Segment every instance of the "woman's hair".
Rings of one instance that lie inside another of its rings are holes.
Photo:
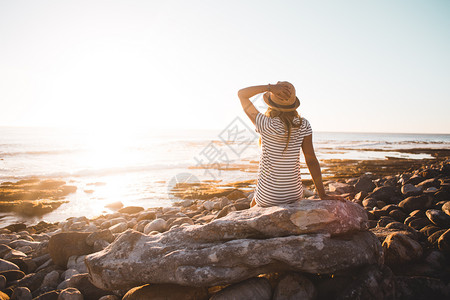
[[[296,110],[287,112],[284,112],[273,109],[270,106],[265,113],[266,116],[272,118],[279,117],[282,122],[287,132],[287,140],[286,145],[283,151],[284,152],[285,152],[288,146],[290,139],[291,133],[291,129],[294,128],[300,128],[301,124],[302,124],[302,120],[297,111]],[[294,120],[297,116],[301,122],[295,123]]]

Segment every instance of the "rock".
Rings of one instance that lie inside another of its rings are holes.
[[[148,284],[133,288],[126,293],[122,299],[123,300],[141,300],[154,299],[177,300],[181,299],[192,300],[197,300],[208,299],[208,294],[206,288],[190,287],[171,284]]]
[[[249,299],[270,300],[272,295],[272,289],[270,283],[268,279],[261,277],[256,278],[251,278],[244,281],[229,286],[223,289],[212,296],[210,300],[218,300],[241,299]]]
[[[397,195],[396,191],[396,188],[391,186],[383,186],[374,189],[373,192],[369,193],[368,197],[374,198],[377,200],[385,201],[387,203],[391,203],[391,198],[392,198]]]
[[[117,296],[113,295],[108,295],[104,296],[98,299],[99,300],[119,300],[121,299]]]
[[[24,287],[18,287],[16,288],[15,288],[13,293],[10,299],[13,300],[32,300],[33,297],[32,296],[31,292],[28,288]]]
[[[59,280],[60,275],[58,271],[52,271],[45,276],[41,285],[43,286],[41,287],[48,287],[55,288],[58,286]]]
[[[86,243],[86,238],[92,233],[84,232],[67,232],[63,233],[54,234],[50,239],[48,246],[49,253],[54,263],[63,267],[66,267],[69,257],[74,255],[79,256],[84,254],[88,254],[93,252],[93,248]]]
[[[29,246],[22,246],[24,247],[20,247],[17,249],[16,250],[21,252],[27,255],[32,254],[30,253],[34,250]]]
[[[116,202],[110,203],[106,205],[105,206],[105,207],[110,209],[113,210],[118,210],[122,208],[124,206],[122,202],[118,201]]]
[[[122,208],[117,211],[120,213],[131,214],[135,214],[144,211],[144,209],[143,207],[135,206],[129,206]]]
[[[429,189],[427,188],[433,187],[438,189],[440,186],[440,181],[436,178],[430,178],[432,179],[425,180],[416,185],[418,187],[422,188],[424,190]]]
[[[423,192],[429,194],[433,194],[434,197],[434,195],[438,190],[438,189],[434,187],[430,187],[428,188]]]
[[[166,231],[167,223],[164,219],[159,218],[154,220],[145,226],[144,230],[144,234],[148,234],[153,231],[163,232]]]
[[[422,233],[426,236],[428,237],[434,233],[442,229],[434,225],[428,225],[424,227],[419,231]]]
[[[408,197],[411,196],[416,196],[421,194],[422,193],[422,189],[411,184],[406,184],[402,186],[401,190],[402,194]]]
[[[427,218],[416,218],[412,217],[414,218],[407,223],[405,219],[405,224],[406,224],[411,227],[415,229],[420,231],[420,230],[426,226],[431,224],[430,220]]]
[[[385,227],[390,223],[395,222],[395,220],[393,218],[385,216],[381,216],[379,220],[377,226],[381,227]]]
[[[369,194],[366,192],[362,191],[358,193],[354,196],[354,198],[357,202],[362,203],[362,200]]]
[[[355,203],[329,200],[302,200],[295,204],[265,208],[257,207],[248,210],[232,212],[225,217],[203,225],[179,227],[155,236],[146,235],[130,230],[123,233],[105,250],[86,256],[86,262],[92,282],[97,286],[107,290],[126,289],[141,283],[170,283],[193,286],[211,286],[236,282],[261,274],[289,270],[313,273],[332,273],[339,270],[383,261],[381,248],[377,239],[372,233],[363,231],[367,225],[367,217],[365,211]],[[338,236],[345,233],[345,237]]]
[[[119,300],[121,299],[117,296],[113,295],[105,295],[107,296],[103,296],[97,300]]]
[[[10,261],[8,260],[19,258],[26,258],[27,256],[26,254],[20,251],[14,249],[10,249],[12,250],[4,256],[4,259]]]
[[[443,203],[442,210],[443,211],[448,215],[450,216],[450,201],[447,201],[444,205]]]
[[[105,230],[97,231],[92,233],[86,237],[86,244],[90,246],[93,246],[95,241],[98,240],[104,240],[108,242],[109,243],[113,242],[115,238],[111,231],[108,229],[103,229]]]
[[[104,249],[108,246],[109,246],[110,243],[106,242],[108,241],[102,240],[98,240],[94,242],[94,246],[93,247],[94,252],[96,252],[100,251]]]
[[[440,230],[439,230],[430,235],[427,240],[431,245],[436,246],[438,245],[438,241],[441,235],[446,232],[446,229],[442,229]]]
[[[151,222],[150,220],[140,220],[140,222],[139,220],[135,226],[133,226],[133,230],[139,231],[140,232],[144,232],[144,230],[145,226]]]
[[[438,240],[438,246],[440,250],[449,254],[450,254],[450,229],[448,230],[447,230],[441,235],[440,236]]]
[[[437,269],[441,269],[447,265],[446,263],[446,259],[447,260],[445,256],[441,251],[434,250],[430,252],[425,259],[425,262],[433,267]]]
[[[221,197],[219,201],[219,208],[220,210],[227,206],[234,203],[231,201],[226,197]]]
[[[119,223],[127,223],[127,219],[123,217],[118,217],[107,220],[100,225],[100,227],[103,229],[110,228],[110,227]]]
[[[363,206],[366,207],[372,208],[376,206],[377,206],[377,200],[375,198],[367,197],[369,198],[365,198],[362,202]]]
[[[362,192],[369,193],[373,191],[375,189],[376,185],[375,185],[370,177],[366,175],[361,175],[355,185],[355,191],[358,192]]]
[[[214,202],[207,200],[201,205],[205,208],[203,209],[205,209],[209,211],[211,211],[214,207]]]
[[[144,220],[153,220],[157,217],[156,216],[155,212],[149,211],[145,211],[140,213],[137,219],[138,222]]]
[[[53,291],[46,292],[33,299],[34,300],[58,300],[58,299],[60,292],[61,291],[51,290]]]
[[[225,206],[214,218],[217,219],[221,218],[225,216],[229,213],[233,211],[236,211],[234,204],[230,204],[226,206]]]
[[[0,300],[10,300],[10,297],[6,294],[4,292],[0,291]]]
[[[181,211],[182,210],[178,207],[164,207],[163,206],[162,211],[164,215],[175,214]]]
[[[405,211],[410,212],[416,210],[421,210],[426,209],[430,207],[432,203],[432,198],[427,195],[422,195],[420,196],[412,196],[407,198],[399,203],[399,207],[403,208]]]
[[[61,277],[65,280],[69,279],[75,275],[80,273],[75,269],[70,269],[70,268],[68,269],[67,270],[63,272]]]
[[[341,300],[346,299],[393,299],[395,290],[394,285],[394,275],[390,269],[386,266],[370,265],[357,274],[356,279],[347,286],[343,286],[340,293],[335,298]]]
[[[9,246],[15,249],[26,246],[30,246],[33,250],[34,249],[38,248],[41,243],[39,242],[32,241],[21,239],[17,239],[19,240],[12,241],[10,244],[9,242]]]
[[[87,273],[83,273],[85,274],[78,274],[73,276],[68,280],[67,284],[67,288],[71,287],[74,288],[78,289],[86,299],[97,299],[103,296],[110,294],[110,292],[100,289],[92,284]]]
[[[409,184],[416,185],[425,180],[422,176],[418,175],[415,175],[410,178],[410,179],[405,182],[405,184]]]
[[[439,279],[417,276],[412,277],[402,276],[397,276],[394,278],[395,286],[395,299],[449,299],[450,295],[446,286],[443,282]]]
[[[32,259],[35,262],[36,266],[40,267],[43,264],[49,260],[51,260],[50,254],[45,254],[41,256],[38,256]]]
[[[9,270],[5,271],[1,271],[0,274],[6,278],[7,282],[10,282],[22,279],[25,275],[25,273],[19,270]]]
[[[450,191],[440,190],[433,194],[434,199],[439,202],[440,201],[445,201],[445,202],[449,201],[450,197]]]
[[[388,265],[393,265],[400,264],[419,259],[422,255],[423,250],[420,244],[411,238],[406,235],[402,233],[393,233],[388,235],[382,245],[384,250],[385,258],[385,263]]]
[[[5,260],[1,259],[0,260],[0,271],[16,270],[20,270],[18,266],[17,265]]]
[[[335,182],[330,182],[328,186],[330,192],[340,194],[349,193],[353,191],[353,187],[350,185],[345,183]]]
[[[194,223],[191,218],[187,217],[181,217],[176,219],[169,223],[171,224],[166,227],[168,227],[179,226],[184,224],[193,225],[194,225]]]
[[[240,199],[235,201],[234,206],[235,207],[237,211],[248,209],[250,208],[250,201],[247,199]]]
[[[395,210],[391,210],[388,215],[393,218],[397,221],[402,222],[404,222],[405,218],[407,217],[406,213],[405,213],[399,209],[393,209]]]
[[[317,298],[317,291],[313,283],[305,277],[297,273],[291,273],[283,276],[280,280],[277,286],[274,291],[273,300],[286,300],[305,299],[305,300]]]
[[[421,218],[422,217],[426,217],[425,211],[421,210],[416,210],[412,211],[409,215],[412,217],[417,217]]]
[[[86,255],[82,255],[80,256],[71,256],[68,261],[67,264],[67,268],[70,269],[76,270],[79,273],[87,273],[87,269],[85,264],[84,262]]]
[[[398,222],[392,222],[384,226],[387,228],[400,230],[407,231],[411,229],[406,225],[406,224]]]
[[[116,224],[110,227],[109,230],[113,233],[120,233],[128,229],[128,223],[126,222],[122,222],[117,224]]]
[[[37,272],[39,273],[34,273],[28,274],[20,280],[18,281],[17,286],[20,287],[26,287],[32,291],[34,291],[38,289],[41,285],[46,274],[47,273],[41,272]]]
[[[13,249],[9,246],[4,244],[0,244],[0,258],[3,258],[4,256],[5,255]]]
[[[84,299],[83,296],[80,291],[75,288],[67,288],[63,290],[59,293],[58,300],[82,300]]]
[[[431,222],[436,225],[442,228],[449,228],[450,226],[450,216],[443,212],[444,211],[434,209],[430,209],[426,211],[426,215]]]
[[[246,194],[240,190],[236,189],[227,195],[226,196],[229,200],[234,201],[243,198],[247,198]]]

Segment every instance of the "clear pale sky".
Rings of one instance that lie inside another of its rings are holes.
[[[328,131],[433,133],[450,133],[450,1],[427,0],[283,1],[79,1],[0,1],[0,126],[53,126],[72,127],[103,126],[166,128],[225,128],[236,116],[245,117],[236,94],[241,87],[287,80],[294,84],[301,102],[300,113],[310,121],[314,130]]]

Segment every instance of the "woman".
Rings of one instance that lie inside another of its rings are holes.
[[[256,131],[261,135],[260,139],[262,151],[260,161],[256,191],[251,206],[257,205],[265,207],[284,204],[293,202],[303,198],[303,191],[300,172],[300,149],[303,151],[307,166],[310,172],[320,199],[331,199],[344,200],[340,197],[327,195],[324,189],[320,166],[315,154],[312,141],[312,132],[309,122],[299,116],[296,109],[301,105],[296,95],[294,86],[288,82],[279,82],[275,85],[264,85],[248,87],[240,90],[238,95],[245,112],[256,127]],[[269,107],[264,116],[254,106],[249,98],[264,92],[263,99]]]

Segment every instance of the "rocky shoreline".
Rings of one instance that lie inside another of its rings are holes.
[[[314,196],[298,205],[273,208],[249,208],[252,192],[236,186],[219,194],[202,190],[200,198],[194,193],[172,207],[159,208],[125,207],[114,213],[91,219],[80,217],[53,224],[42,222],[36,225],[14,224],[0,229],[0,299],[196,299],[449,299],[450,293],[450,160],[426,164],[397,174],[383,175],[369,173],[349,178],[341,178],[326,182],[327,189],[348,199],[347,203],[335,201],[316,201]],[[294,249],[306,249],[302,255]]]

